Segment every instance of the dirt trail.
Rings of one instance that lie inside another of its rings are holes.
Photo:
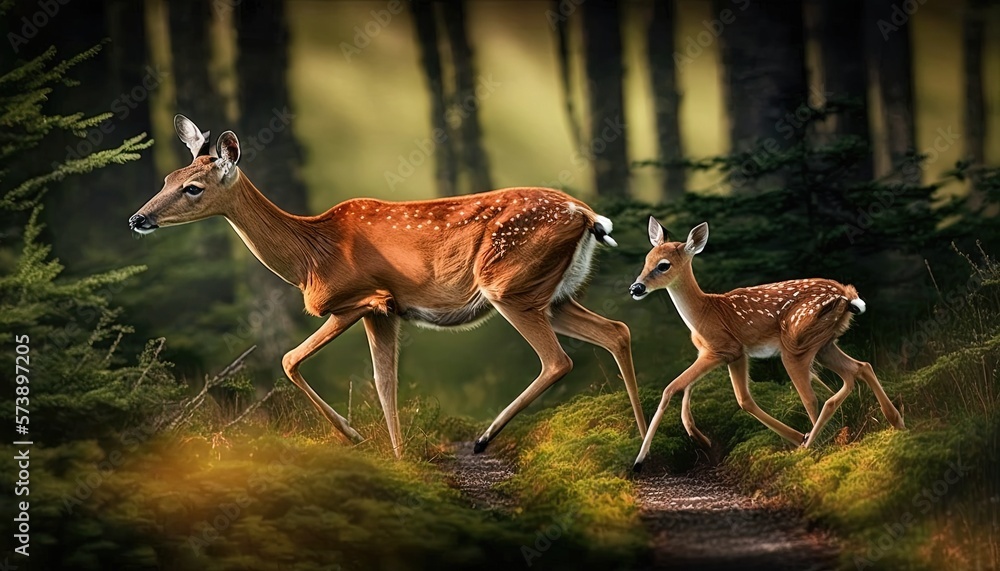
[[[837,569],[837,550],[831,538],[817,530],[811,530],[801,515],[793,511],[755,501],[726,482],[714,471],[703,469],[676,476],[661,469],[637,478],[636,485],[642,518],[653,539],[654,569],[745,570],[772,570],[819,571]]]
[[[837,551],[832,539],[820,531],[811,529],[800,514],[770,504],[758,502],[739,492],[711,469],[701,469],[678,476],[651,466],[635,480],[641,517],[652,539],[652,561],[649,569],[663,569],[803,571],[823,571],[837,569]],[[514,474],[514,468],[508,461],[491,455],[489,451],[474,456],[471,442],[454,444],[455,457],[442,462],[441,468],[451,473],[452,484],[475,508],[508,511],[514,506],[514,500],[495,489],[495,485],[508,479]]]
[[[462,493],[473,507],[480,509],[489,509],[505,511],[513,507],[514,499],[495,489],[496,485],[510,478],[515,473],[510,461],[494,456],[489,449],[480,454],[473,454],[474,442],[456,442],[452,446],[455,457],[442,462],[441,468],[451,473],[452,485]]]

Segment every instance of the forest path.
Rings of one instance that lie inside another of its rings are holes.
[[[489,449],[480,454],[473,454],[474,442],[457,442],[452,444],[453,457],[441,462],[441,468],[450,473],[452,486],[461,492],[473,507],[480,509],[507,511],[514,506],[515,500],[496,489],[496,485],[510,478],[515,472],[514,466],[509,460],[493,455]]]
[[[812,529],[802,515],[772,502],[762,502],[740,492],[713,468],[699,468],[683,474],[672,474],[665,468],[649,466],[634,481],[642,521],[651,536],[652,560],[647,568],[660,569],[817,571],[837,569],[837,548],[832,538],[821,530]],[[474,455],[472,442],[453,443],[454,457],[441,463],[441,468],[450,473],[452,483],[475,508],[506,512],[516,504],[515,500],[496,489],[496,485],[510,478],[516,472],[512,462],[488,452]]]
[[[640,475],[635,481],[641,518],[652,536],[653,556],[652,568],[657,569],[826,571],[837,569],[837,549],[831,537],[819,530],[812,529],[801,514],[772,503],[757,501],[737,490],[735,486],[725,481],[716,469],[701,468],[682,474],[672,474],[664,468]]]

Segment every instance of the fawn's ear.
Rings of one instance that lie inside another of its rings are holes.
[[[210,131],[203,132],[189,119],[183,115],[177,114],[174,118],[175,131],[180,139],[188,148],[192,155],[192,159],[209,154],[210,142]]]
[[[703,222],[691,230],[687,239],[685,246],[685,250],[688,254],[693,256],[703,251],[709,236],[709,228],[707,222]]]
[[[664,232],[663,228],[657,220],[652,216],[650,216],[648,224],[648,232],[649,240],[652,246],[656,247],[663,243],[664,239]]]
[[[237,172],[237,166],[240,156],[240,144],[234,132],[230,131],[225,131],[219,138],[216,145],[218,157],[217,166],[220,170],[222,183],[229,184],[234,178]]]

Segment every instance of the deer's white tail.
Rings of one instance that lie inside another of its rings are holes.
[[[850,305],[849,310],[853,313],[858,315],[863,314],[866,310],[866,305],[864,301],[859,298],[854,299],[850,300],[849,305]]]
[[[613,224],[611,220],[603,216],[597,215],[594,219],[592,231],[598,241],[612,247],[617,247],[617,243],[610,235],[613,229]]]

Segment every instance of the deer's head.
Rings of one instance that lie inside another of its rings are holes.
[[[229,201],[233,183],[238,179],[239,142],[233,131],[226,131],[218,139],[214,154],[210,153],[209,132],[203,132],[190,120],[182,115],[175,115],[174,125],[178,136],[191,152],[193,159],[190,165],[174,171],[165,177],[163,188],[129,219],[129,227],[138,233],[147,234],[158,228],[192,222],[223,213],[225,204]]]
[[[669,288],[691,263],[694,256],[703,250],[708,240],[709,229],[706,221],[691,229],[686,242],[667,242],[665,238],[663,227],[651,216],[649,220],[648,230],[649,238],[652,248],[646,257],[643,271],[630,287],[629,291],[634,300],[641,300],[654,290]]]

